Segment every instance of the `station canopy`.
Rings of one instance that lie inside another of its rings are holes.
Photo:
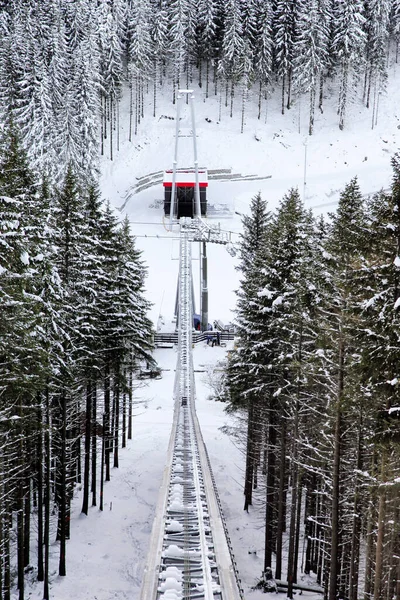
[[[176,187],[195,187],[196,178],[195,177],[195,169],[176,169]],[[203,188],[208,187],[208,178],[207,169],[203,168],[199,168],[198,173],[199,187]],[[173,170],[169,169],[164,172],[163,185],[165,187],[172,187]]]

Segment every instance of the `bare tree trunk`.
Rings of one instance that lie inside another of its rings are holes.
[[[375,573],[373,599],[376,600],[381,600],[383,565],[383,552],[385,527],[386,511],[386,487],[382,484],[378,490],[379,496],[378,521],[375,561]],[[385,475],[387,467],[387,449],[384,447],[382,451],[380,480],[383,482],[385,481]]]
[[[283,538],[283,534],[286,515],[285,493],[286,475],[286,459],[287,461],[286,452],[286,421],[283,419],[281,431],[281,440],[279,464],[279,481],[278,504],[277,529],[276,561],[275,578],[280,580],[282,576],[282,560]]]
[[[120,137],[119,118],[119,102],[117,102],[116,105],[116,120],[117,138],[117,151],[119,151],[120,147]]]
[[[264,572],[268,567],[272,567],[272,555],[275,549],[274,526],[275,493],[276,467],[276,436],[275,413],[275,408],[276,400],[272,397],[269,412],[269,421],[266,425],[268,428],[268,458],[266,482],[266,507],[265,530],[265,543],[264,566]]]
[[[339,531],[340,527],[339,520],[340,477],[341,451],[342,407],[344,384],[344,360],[345,350],[344,345],[343,332],[340,331],[338,355],[338,384],[336,404],[336,415],[334,437],[334,450],[332,480],[332,519],[330,572],[329,591],[328,600],[337,600],[339,561]]]
[[[92,429],[91,431],[92,449],[91,471],[92,475],[91,482],[92,502],[92,506],[97,506],[97,496],[96,492],[97,482],[97,382],[95,377],[92,382]]]
[[[296,528],[295,542],[294,555],[294,566],[293,571],[294,579],[294,583],[297,583],[298,563],[299,555],[300,533],[301,520],[302,496],[302,476],[303,475],[299,474],[298,479],[297,502]]]
[[[38,568],[37,581],[44,581],[43,548],[43,492],[44,488],[43,481],[43,461],[44,457],[43,450],[43,419],[41,402],[42,400],[40,394],[37,395],[37,426],[38,430],[37,435],[36,462],[37,480],[38,508],[38,529],[37,570]],[[1,574],[0,576],[0,591],[1,589]],[[1,534],[0,536],[0,549],[1,547]],[[0,573],[1,571],[1,563],[0,565]]]
[[[290,69],[288,73],[288,83],[287,102],[287,109],[290,110],[291,106],[291,96],[292,78],[292,70]]]
[[[132,407],[133,401],[133,385],[132,366],[131,366],[129,374],[129,378],[128,401],[128,439],[131,440],[132,438],[132,427],[133,409],[133,405]]]
[[[92,406],[92,399],[91,380],[90,375],[86,386],[86,401],[85,424],[85,435],[84,458],[84,471],[83,494],[82,513],[88,515],[89,497],[90,465],[91,428]]]
[[[318,106],[321,113],[323,113],[323,98],[324,80],[323,75],[320,76],[319,96],[319,104]]]
[[[139,78],[135,77],[135,130],[134,132],[136,136],[138,131],[139,115],[139,86],[138,79]]]
[[[51,422],[50,413],[49,390],[49,384],[47,380],[46,384],[45,395],[45,432],[44,439],[45,461],[45,488],[44,511],[44,575],[43,600],[49,600],[49,564],[50,542],[50,507],[51,485],[51,452],[50,429]]]
[[[391,533],[388,551],[389,560],[388,569],[388,575],[389,573],[386,600],[399,599],[400,597],[400,558],[399,560],[400,552],[400,504],[398,500],[397,492],[395,491],[391,500],[391,504],[393,509]]]
[[[310,91],[310,109],[309,130],[310,137],[313,133],[314,128],[315,110],[315,99],[316,93],[314,85]]]
[[[242,134],[244,130],[245,118],[245,111],[247,95],[247,86],[243,86],[242,93],[242,102],[241,121],[241,132]]]
[[[339,113],[339,129],[342,130],[344,129],[345,116],[347,100],[348,76],[348,64],[343,65],[342,78],[340,89],[340,97],[338,115]]]
[[[349,589],[349,600],[357,600],[358,594],[359,561],[361,522],[360,508],[360,493],[358,476],[356,475],[354,486],[353,522],[351,541],[350,558]],[[361,437],[362,435],[361,418],[360,414],[357,450],[357,456],[356,467],[358,472],[360,472],[362,467],[361,450]]]
[[[288,554],[287,577],[288,586],[287,597],[293,599],[293,585],[296,581],[295,564],[296,527],[297,505],[299,480],[298,465],[298,446],[299,424],[299,388],[297,390],[294,412],[294,419],[292,436],[291,461],[291,484],[292,482],[291,495],[290,526],[289,531],[289,549]]]
[[[153,94],[153,117],[157,116],[156,115],[157,95],[157,58],[154,63],[154,75]]]
[[[106,415],[104,412],[103,417],[103,429],[102,442],[101,461],[101,465],[100,488],[100,504],[99,509],[103,512],[104,504],[104,475],[106,456]]]
[[[122,448],[126,448],[126,442],[127,416],[126,412],[127,408],[127,399],[125,386],[124,386],[122,402]]]
[[[365,569],[364,599],[368,600],[372,597],[373,589],[372,584],[373,580],[374,560],[374,552],[375,540],[374,527],[376,519],[376,508],[374,499],[371,497],[370,507],[368,516],[366,536],[366,546]]]
[[[244,493],[245,497],[244,510],[248,512],[249,505],[252,505],[253,478],[254,464],[254,397],[250,394],[248,403],[247,436],[246,459]]]
[[[262,94],[263,88],[261,80],[260,79],[259,85],[258,104],[258,119],[259,121],[261,117],[262,99]]]
[[[59,499],[60,503],[59,508],[59,524],[58,528],[59,532],[60,549],[59,564],[59,576],[66,576],[66,560],[67,514],[67,430],[67,401],[65,389],[63,389],[61,397],[61,442],[60,465],[60,486]]]
[[[104,130],[103,105],[103,95],[101,95],[100,100],[101,113],[100,118],[100,133],[101,141],[100,139],[101,149],[101,156],[105,155],[104,154]]]
[[[3,537],[4,567],[4,600],[10,600],[11,596],[11,576],[10,553],[10,536],[9,538],[10,525],[7,521],[11,520],[8,514],[6,517],[6,523],[4,529]],[[7,494],[7,488],[6,491]]]
[[[113,101],[110,97],[110,159],[112,162],[113,158],[113,118],[114,108]]]
[[[110,482],[110,368],[109,359],[106,359],[105,371],[104,380],[104,422],[103,437],[105,448],[105,480]]]
[[[132,132],[133,112],[133,81],[131,77],[129,84],[130,82],[130,88],[129,109],[129,134],[128,138],[130,143],[132,140]]]
[[[25,476],[24,479],[24,539],[24,567],[28,566],[30,562],[30,541],[31,519],[31,481],[29,476]]]
[[[118,469],[119,465],[119,423],[120,401],[120,368],[118,363],[115,374],[114,395],[115,416],[114,419],[114,458],[113,467]]]

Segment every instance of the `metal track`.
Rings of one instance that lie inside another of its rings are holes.
[[[195,392],[192,349],[192,317],[191,242],[186,220],[181,218],[179,285],[178,357],[174,388],[175,406],[175,416],[164,478],[152,534],[150,549],[142,589],[141,600],[244,600],[242,592],[221,512],[207,455],[195,411]]]

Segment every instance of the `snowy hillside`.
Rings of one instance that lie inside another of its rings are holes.
[[[223,228],[233,232],[232,239],[236,239],[241,226],[241,213],[246,213],[251,198],[259,191],[273,209],[290,187],[298,187],[306,208],[312,208],[318,213],[334,210],[341,191],[353,176],[358,176],[362,192],[368,194],[389,186],[391,175],[390,157],[400,146],[400,98],[397,92],[400,65],[393,63],[390,68],[390,82],[388,93],[380,98],[377,124],[371,129],[372,113],[362,105],[356,104],[349,108],[348,125],[344,131],[338,130],[335,90],[327,90],[332,96],[326,98],[324,112],[316,115],[315,135],[308,136],[308,106],[306,100],[281,116],[279,89],[268,102],[261,120],[257,119],[256,101],[248,103],[244,134],[240,133],[240,102],[238,98],[234,118],[229,118],[229,108],[223,106],[220,122],[218,97],[205,100],[204,93],[194,86],[199,164],[211,169],[231,168],[233,174],[266,178],[246,181],[211,181],[208,190],[209,203],[229,209],[231,218],[217,218]],[[131,143],[127,140],[128,118],[127,97],[121,109],[127,120],[122,120],[120,150],[113,162],[103,159],[101,184],[103,196],[118,208],[126,205],[120,214],[128,214],[149,268],[148,286],[149,296],[154,304],[152,317],[155,321],[159,313],[171,316],[175,299],[177,243],[169,239],[162,220],[163,187],[159,184],[136,194],[132,192],[140,177],[172,167],[175,127],[175,108],[170,100],[171,96],[166,90],[159,100],[158,116],[153,119],[150,97],[138,134]],[[238,286],[232,258],[220,247],[210,247],[210,314],[212,318],[231,319],[235,301],[233,290]],[[178,166],[187,167],[192,158],[191,138],[180,138]],[[224,274],[222,295],[220,286]]]

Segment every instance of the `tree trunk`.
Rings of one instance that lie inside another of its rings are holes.
[[[346,63],[343,67],[340,96],[339,113],[339,126],[340,130],[344,130],[345,115],[347,100],[348,75],[348,66]]]
[[[132,440],[132,431],[133,405],[132,407],[133,399],[133,385],[132,366],[131,366],[129,374],[129,386],[128,393],[129,397],[128,402],[128,440]]]
[[[104,382],[104,423],[103,438],[105,446],[105,480],[110,482],[110,442],[109,444],[110,436],[110,366],[109,361],[107,358],[106,360]]]
[[[353,523],[352,530],[350,556],[349,591],[349,600],[357,600],[358,594],[359,560],[360,540],[361,525],[360,504],[360,498],[359,479],[356,474],[354,485]],[[360,472],[362,467],[361,450],[362,445],[361,440],[362,433],[361,414],[360,416],[358,438],[356,467],[358,472]]]
[[[340,483],[341,445],[341,433],[342,407],[344,384],[344,357],[345,353],[343,335],[341,330],[339,339],[338,360],[338,387],[336,405],[336,413],[334,437],[334,450],[332,480],[332,527],[331,538],[330,575],[328,600],[337,600],[339,565],[339,537],[340,533],[339,512]]]
[[[282,559],[283,537],[284,525],[286,517],[285,489],[286,479],[286,459],[287,461],[286,452],[286,422],[284,419],[282,423],[281,434],[280,461],[279,478],[278,506],[277,529],[276,561],[275,578],[280,580],[282,576]]]
[[[297,583],[298,565],[299,556],[300,534],[301,519],[302,497],[302,475],[300,474],[298,478],[299,479],[297,495],[297,504],[296,527],[295,545],[294,554],[294,567],[293,571],[294,577],[294,583]]]
[[[91,432],[92,446],[92,454],[91,469],[92,477],[91,482],[92,502],[92,506],[97,506],[97,496],[96,492],[97,480],[97,383],[95,377],[92,381],[92,428]]]
[[[3,536],[4,560],[4,600],[10,600],[11,596],[11,575],[10,552],[10,539],[9,534],[10,528],[10,524],[9,522],[11,518],[9,515],[6,515],[4,531]],[[7,494],[7,492],[7,485],[6,490]]]
[[[244,131],[245,115],[246,100],[247,92],[246,86],[243,86],[242,93],[242,102],[241,121],[241,133],[245,132]]]
[[[90,465],[91,430],[92,404],[92,397],[91,380],[90,373],[86,386],[86,401],[85,424],[85,436],[84,459],[84,471],[83,494],[82,513],[88,515],[89,497]]]
[[[25,465],[24,438],[24,431],[22,426],[23,420],[23,413],[22,402],[19,407],[19,416],[20,418],[18,432],[18,460],[19,466],[17,490],[18,490],[17,505],[17,575],[19,596],[19,600],[24,600],[24,563],[25,557],[24,544],[25,538],[24,534],[25,496],[25,475],[24,471]]]
[[[305,527],[306,549],[304,573],[308,575],[312,571],[316,572],[315,566],[313,563],[314,552],[313,551],[315,544],[315,518],[313,521],[308,517],[315,517],[316,508],[315,493],[315,475],[312,475],[308,483],[306,493],[306,498],[304,519]]]
[[[254,420],[253,416],[254,410],[254,400],[252,394],[250,394],[249,398],[248,413],[247,436],[246,460],[244,493],[245,497],[244,510],[248,512],[249,505],[252,505],[253,477],[253,472],[254,464],[253,460],[254,450]]]
[[[45,392],[45,429],[44,440],[45,462],[45,487],[44,510],[44,583],[43,600],[49,600],[49,563],[50,541],[50,506],[51,484],[51,455],[50,432],[50,413],[49,390],[49,384],[47,380]]]
[[[126,389],[124,384],[124,387],[122,399],[122,448],[126,448],[126,438],[127,420],[127,416],[126,412],[127,408],[127,402]]]
[[[66,391],[63,389],[61,399],[61,443],[60,464],[60,468],[59,517],[59,524],[58,528],[59,532],[60,549],[59,564],[59,576],[66,576],[66,534],[67,530],[66,526],[67,512],[67,406]]]
[[[129,84],[130,82],[130,87],[129,108],[129,132],[128,139],[130,143],[132,140],[132,131],[133,111],[133,82],[131,77]]]
[[[291,500],[290,516],[289,539],[288,563],[287,568],[287,578],[288,586],[287,597],[293,599],[293,585],[296,579],[295,568],[295,554],[296,532],[297,499],[298,495],[298,487],[299,483],[298,478],[298,470],[296,457],[292,455],[292,464],[293,462],[291,481],[292,479]],[[293,433],[293,437],[295,437],[295,433]],[[297,438],[295,443],[297,446]]]
[[[30,562],[30,545],[31,505],[31,481],[29,477],[25,475],[24,480],[24,567],[28,566]]]
[[[310,91],[310,107],[309,128],[309,135],[311,136],[313,133],[314,126],[315,110],[315,95],[316,97],[315,87],[313,86]]]
[[[17,524],[17,573],[19,600],[24,600],[24,489],[23,478],[21,475],[18,487],[18,501]]]
[[[153,116],[155,119],[156,114],[157,94],[157,60],[155,60],[154,67],[154,76],[153,95]]]
[[[323,111],[323,98],[324,80],[323,75],[320,76],[319,96],[319,101],[318,106],[321,113],[322,115]]]
[[[119,468],[119,431],[120,393],[120,368],[118,363],[115,374],[114,395],[115,416],[114,419],[114,457],[113,468]]]
[[[113,111],[114,113],[113,106],[113,101],[110,97],[110,159],[112,162],[113,158]]]
[[[272,555],[275,549],[274,538],[274,515],[275,503],[276,457],[276,438],[275,415],[275,407],[276,401],[272,397],[269,413],[269,423],[266,424],[269,428],[268,435],[268,458],[266,482],[266,508],[265,531],[265,544],[264,567],[264,572],[268,567],[272,567]]]
[[[38,512],[38,535],[37,558],[37,568],[38,572],[37,577],[38,581],[44,581],[43,549],[43,494],[44,490],[43,477],[43,471],[44,467],[43,463],[44,459],[43,446],[43,420],[40,394],[38,394],[37,401],[37,426],[38,430],[37,437],[36,462],[37,480],[37,492],[38,504],[37,508]]]
[[[292,71],[293,70],[289,69],[288,76],[288,83],[287,102],[287,110],[290,110],[291,106],[291,97],[292,79]]]
[[[375,563],[375,573],[373,599],[376,600],[381,600],[382,596],[381,593],[382,585],[383,563],[384,539],[386,512],[386,487],[382,484],[379,489],[378,525],[376,546]],[[385,447],[382,449],[381,468],[380,480],[384,483],[387,466],[387,451]]]
[[[102,441],[101,464],[100,488],[100,504],[99,509],[103,512],[104,504],[103,505],[104,498],[104,471],[106,456],[106,416],[104,412],[103,417],[103,432]]]

